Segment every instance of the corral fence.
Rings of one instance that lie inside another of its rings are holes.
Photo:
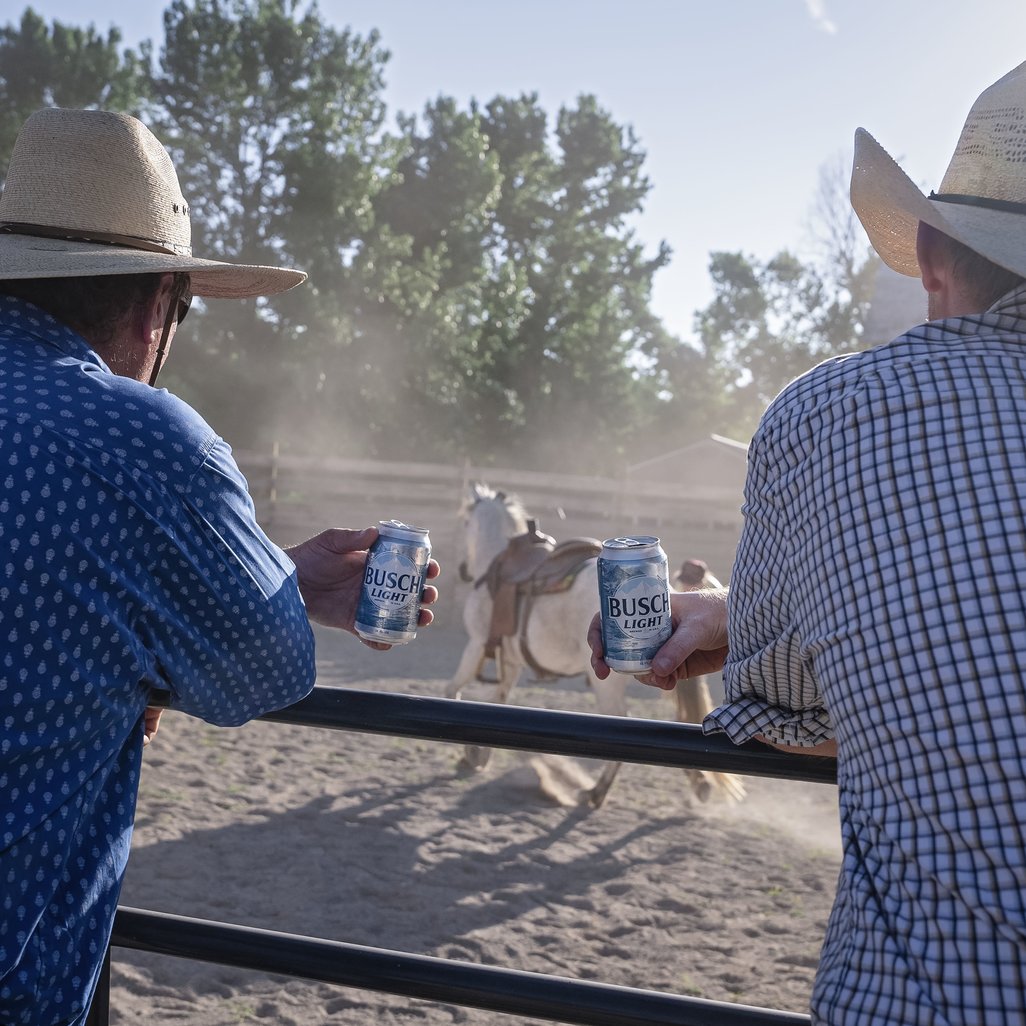
[[[260,521],[275,541],[290,545],[331,526],[361,527],[392,517],[428,527],[444,574],[442,596],[435,608],[440,619],[454,613],[468,586],[457,584],[455,567],[462,556],[462,527],[457,514],[469,483],[477,479],[518,496],[543,530],[560,540],[581,535],[602,538],[629,532],[658,534],[673,566],[687,558],[703,558],[722,581],[728,579],[740,526],[740,495],[693,478],[687,483],[575,476],[496,468],[284,455],[275,447],[264,453],[242,451],[235,454],[247,478]],[[807,1015],[544,975],[119,906],[111,945],[365,990],[543,1020],[592,1026],[797,1026],[810,1022]],[[306,700],[263,718],[298,725],[546,753],[829,783],[835,781],[835,760],[787,755],[755,743],[737,748],[721,736],[704,737],[699,727],[666,720],[645,720],[317,686]],[[110,951],[88,1020],[89,1026],[107,1026],[110,1015]]]
[[[703,558],[720,580],[728,579],[740,530],[741,491],[693,476],[687,483],[587,476],[479,466],[349,459],[284,454],[275,446],[265,452],[240,451],[235,454],[249,484],[258,518],[274,541],[287,546],[328,527],[360,527],[393,518],[429,528],[435,556],[443,566],[446,584],[435,612],[445,617],[463,597],[454,572],[463,554],[462,525],[457,514],[469,483],[478,480],[518,497],[542,530],[560,541],[579,536],[605,538],[626,533],[655,534],[661,538],[672,569],[688,558]]]
[[[584,1026],[801,1026],[810,1020],[801,1014],[551,976],[128,908],[118,907],[111,945],[418,999]],[[574,756],[830,783],[836,780],[836,760],[785,754],[754,742],[737,748],[721,736],[704,736],[697,725],[538,709],[317,686],[304,701],[263,718],[298,725]],[[110,952],[88,1020],[88,1026],[108,1026],[110,1010]]]

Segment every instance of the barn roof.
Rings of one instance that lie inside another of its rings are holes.
[[[715,502],[735,511],[740,507],[747,468],[747,443],[717,435],[712,435],[684,447],[650,457],[627,468],[628,481],[667,484],[681,488],[691,498]]]

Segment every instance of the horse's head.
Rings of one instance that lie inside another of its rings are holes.
[[[465,556],[459,568],[461,578],[468,581],[479,579],[496,555],[503,551],[509,539],[526,531],[526,512],[518,498],[497,490],[482,482],[472,482],[468,488],[460,508],[460,516],[464,527]]]

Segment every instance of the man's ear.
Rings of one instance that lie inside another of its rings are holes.
[[[162,274],[159,286],[142,305],[140,310],[138,327],[147,343],[155,343],[159,341],[172,299],[173,275],[169,274]]]
[[[928,293],[935,294],[940,293],[945,288],[950,272],[945,250],[942,243],[941,233],[925,222],[921,221],[918,226],[916,246],[917,260],[919,265],[923,287]]]

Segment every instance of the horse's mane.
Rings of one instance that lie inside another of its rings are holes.
[[[528,514],[519,496],[498,490],[482,482],[473,482],[469,488],[461,509],[461,515],[466,515],[478,503],[482,501],[498,501],[502,503],[510,514],[519,521],[526,520]]]

